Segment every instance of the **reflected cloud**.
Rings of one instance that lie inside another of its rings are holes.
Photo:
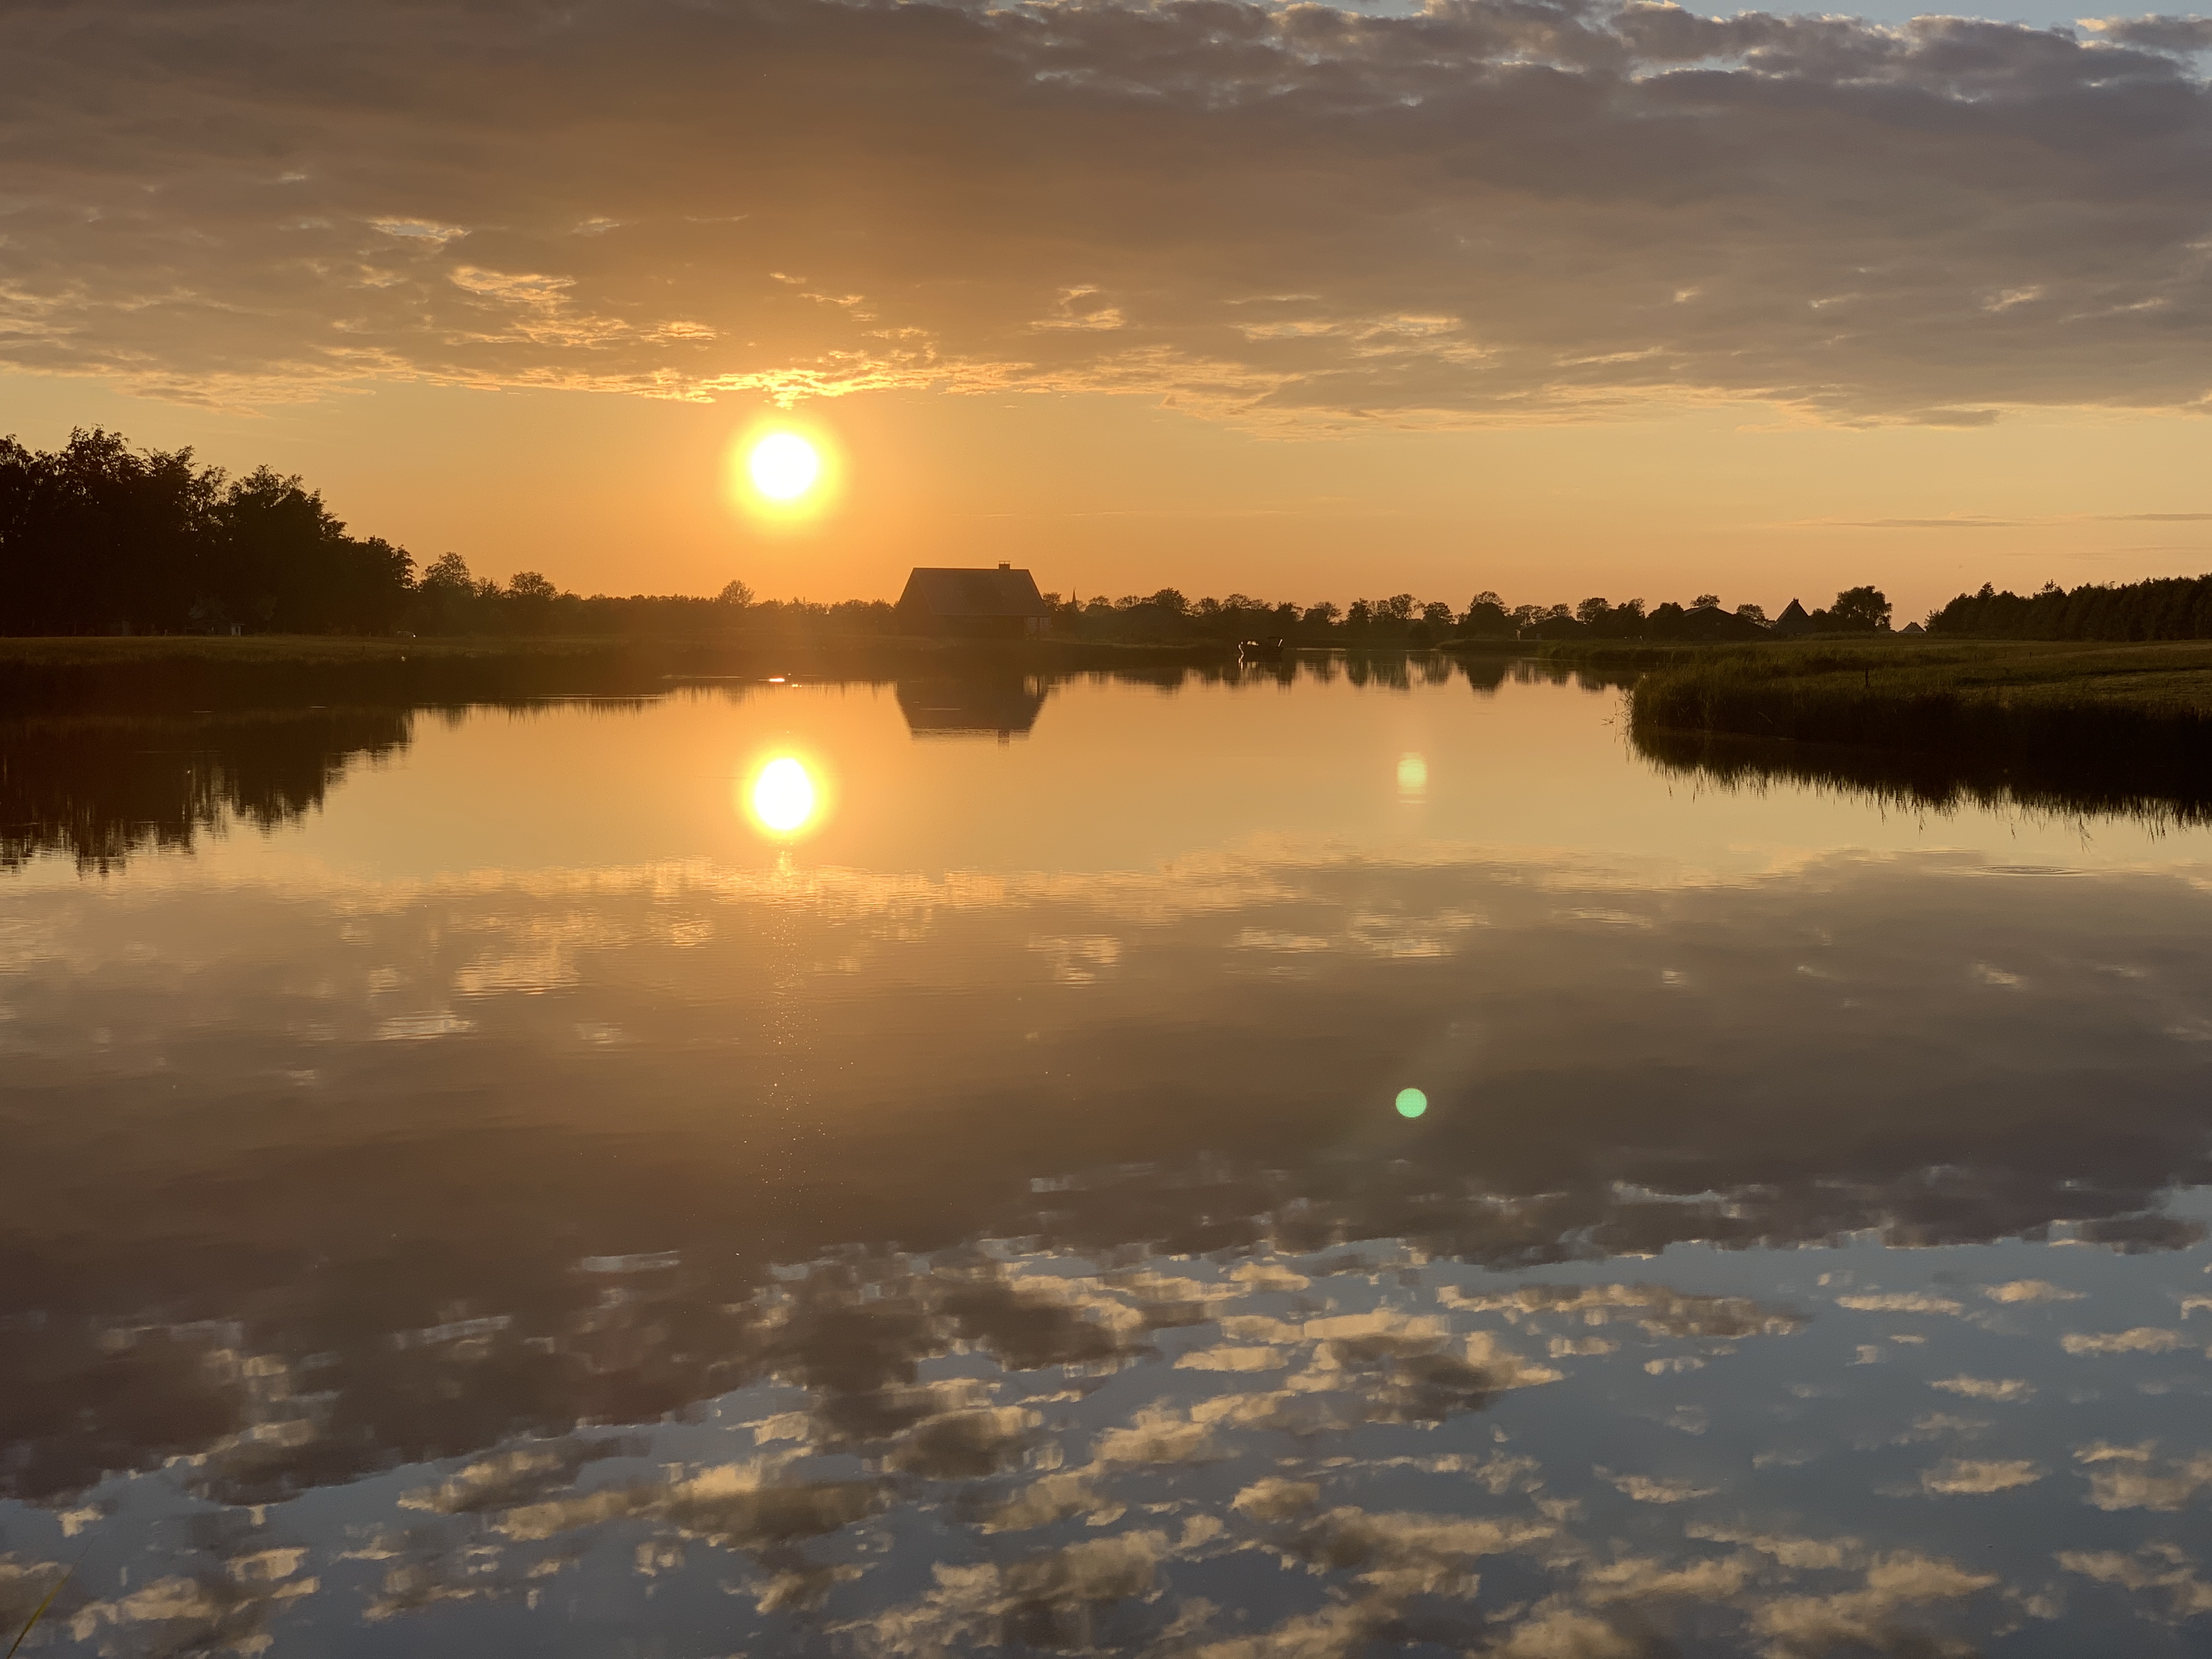
[[[1726,878],[1563,853],[1277,836],[1133,870],[753,868],[703,860],[389,881],[285,869],[262,879],[19,882],[0,939],[0,1085],[16,1127],[0,1330],[0,1609],[82,1539],[94,1550],[58,1613],[120,1656],[228,1645],[310,1650],[342,1628],[428,1651],[498,1616],[550,1656],[598,1653],[607,1626],[711,1605],[720,1651],[931,1654],[979,1648],[1356,1656],[1391,1642],[1526,1655],[1995,1649],[2024,1617],[2080,1651],[2157,1651],[2198,1572],[2156,1553],[2212,1486],[2201,1426],[2208,1185],[2200,1048],[2164,1036],[2194,992],[2212,890],[2192,868],[2028,872],[1976,854],[1798,854]],[[2005,1522],[1953,1561],[1945,1528],[2002,1502]]]

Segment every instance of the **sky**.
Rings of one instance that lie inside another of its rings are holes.
[[[1781,604],[1873,580],[1915,616],[1965,587],[2115,580],[2212,568],[2212,108],[2203,78],[2212,20],[1704,15],[1609,0],[1442,0],[1385,8],[1132,0],[362,0],[342,8],[228,0],[98,0],[0,14],[0,429],[45,446],[93,424],[241,471],[262,461],[303,476],[352,526],[499,577],[531,568],[578,592],[713,592],[734,575],[773,597],[892,597],[914,562],[1022,563],[1059,592],[1237,592],[1304,601],[1392,592],[1569,604],[1590,593]],[[746,511],[732,453],[779,424],[819,444],[832,481],[794,516]]]

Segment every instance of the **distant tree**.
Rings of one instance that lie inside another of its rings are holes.
[[[1706,608],[1718,608],[1720,602],[1719,597],[1714,593],[1704,593],[1697,596],[1693,601],[1691,609]]]
[[[1735,614],[1761,623],[1767,622],[1766,614],[1761,605],[1755,603],[1745,603],[1735,607]]]
[[[1840,591],[1829,611],[1830,626],[1842,631],[1881,631],[1889,627],[1893,605],[1880,590],[1869,585]]]
[[[1494,592],[1486,591],[1476,595],[1460,620],[1461,629],[1470,637],[1492,638],[1510,638],[1515,631],[1515,624]]]
[[[513,599],[532,602],[549,602],[559,597],[559,589],[539,572],[522,571],[515,574],[509,581],[507,591]]]
[[[1595,626],[1606,618],[1611,608],[1607,601],[1601,597],[1593,597],[1585,599],[1575,607],[1573,614],[1577,619],[1587,625]]]
[[[451,592],[465,593],[473,592],[474,582],[465,561],[459,554],[447,552],[433,562],[423,572],[419,586],[425,592]]]
[[[1179,590],[1164,586],[1143,601],[1170,614],[1180,616],[1189,611],[1189,602]]]
[[[1345,626],[1347,632],[1365,635],[1371,627],[1375,609],[1369,600],[1363,598],[1355,599],[1346,613]]]
[[[1401,592],[1379,602],[1374,609],[1377,619],[1401,625],[1410,622],[1415,609],[1415,599],[1412,594]]]
[[[1421,607],[1420,620],[1433,630],[1441,633],[1450,629],[1456,619],[1449,605],[1441,601],[1432,601]]]
[[[742,580],[733,579],[725,584],[716,597],[718,604],[741,609],[754,604],[755,591]]]
[[[1342,614],[1338,606],[1332,602],[1324,600],[1305,608],[1302,619],[1304,625],[1309,628],[1329,629],[1334,626]]]

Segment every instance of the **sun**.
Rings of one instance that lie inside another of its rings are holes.
[[[775,532],[803,532],[835,514],[845,489],[845,458],[836,435],[823,425],[787,417],[770,417],[731,435],[723,455],[723,487],[727,505],[757,527]]]
[[[822,459],[813,445],[794,433],[776,432],[762,438],[751,447],[746,462],[748,475],[755,489],[769,500],[781,503],[796,502],[815,486],[822,474]]]

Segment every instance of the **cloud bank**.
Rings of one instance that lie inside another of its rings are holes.
[[[1415,15],[1365,17],[1318,5],[1048,0],[998,8],[939,0],[600,0],[307,6],[237,0],[94,0],[1,15],[0,362],[34,371],[103,374],[171,398],[237,403],[304,397],[364,377],[795,399],[890,386],[1138,392],[1244,424],[1574,419],[1690,400],[1756,398],[1826,420],[1979,423],[2013,406],[2200,406],[2212,386],[2212,113],[2191,54],[2212,42],[2202,19],[2118,19],[2073,33],[1933,17],[1905,27],[1576,0],[1432,0]]]

